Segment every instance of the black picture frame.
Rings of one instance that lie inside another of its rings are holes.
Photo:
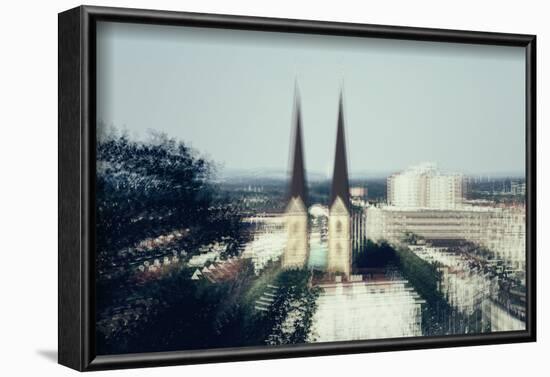
[[[137,367],[327,355],[508,343],[536,342],[536,35],[527,35],[327,22],[149,10],[81,6],[59,14],[58,55],[59,92],[58,103],[59,150],[58,159],[59,176],[58,187],[59,198],[58,217],[59,221],[58,330],[59,363],[80,371]],[[527,329],[523,331],[504,332],[475,335],[389,339],[281,346],[238,348],[100,356],[95,356],[94,265],[95,145],[96,141],[95,118],[96,110],[95,95],[96,25],[98,21],[106,21],[168,25],[192,26],[314,34],[491,45],[519,46],[525,48],[526,72],[525,102],[526,106],[526,203]]]

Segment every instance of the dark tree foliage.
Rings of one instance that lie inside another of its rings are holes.
[[[161,279],[150,282],[144,289],[147,296],[155,299],[156,311],[141,321],[136,321],[136,325],[128,331],[119,331],[108,335],[100,334],[98,347],[106,354],[167,351],[225,347],[243,345],[245,335],[242,331],[243,308],[240,298],[250,283],[251,271],[243,271],[241,278],[223,283],[211,284],[207,280],[193,281],[189,280],[192,270],[185,269],[168,274]]]
[[[154,300],[154,310],[148,314],[142,314],[141,320],[133,321],[132,326],[121,326],[114,332],[98,332],[98,349],[104,354],[168,351],[195,349],[286,344],[297,344],[306,342],[312,325],[319,289],[309,286],[310,272],[306,270],[282,271],[276,265],[259,278],[254,275],[253,267],[250,263],[235,280],[213,284],[205,280],[193,281],[189,280],[192,270],[184,269],[167,274],[163,279],[150,282],[146,287],[138,288],[139,292]],[[260,312],[254,308],[255,302],[267,288],[271,284],[276,284],[275,299],[267,312]],[[291,328],[284,326],[292,311],[295,316]]]
[[[266,267],[260,276],[255,279],[239,302],[239,315],[233,317],[239,320],[234,322],[236,334],[232,334],[228,345],[257,346],[261,345],[296,344],[305,343],[308,339],[313,321],[313,316],[317,307],[316,301],[321,289],[310,284],[311,272],[305,269],[299,270],[281,270],[279,263],[272,263]],[[273,292],[274,298],[267,311],[256,310],[256,301],[266,292]]]
[[[317,305],[316,301],[320,292],[320,288],[310,286],[311,272],[305,269],[288,271],[281,270],[279,263],[270,263],[263,271],[261,275],[247,280],[247,285],[241,291],[230,310],[224,311],[222,325],[215,345],[232,347],[239,346],[254,346],[305,343],[308,339]],[[267,311],[256,310],[257,300],[266,293],[272,293],[274,298]]]
[[[391,265],[395,265],[398,261],[395,251],[386,241],[378,244],[370,240],[366,240],[361,248],[355,252],[353,263],[353,267],[358,269],[367,268],[385,268]]]
[[[240,218],[237,212],[219,196],[214,186],[210,183],[213,167],[208,161],[199,157],[186,145],[158,134],[148,142],[136,142],[123,135],[106,137],[97,143],[96,212],[96,232],[97,266],[100,273],[113,268],[125,267],[127,256],[124,250],[133,247],[144,239],[157,237],[176,230],[187,230],[186,235],[179,246],[186,247],[192,252],[195,246],[202,245],[224,237],[228,244],[239,238]],[[234,248],[230,248],[228,252],[235,252]]]
[[[415,288],[422,297],[430,303],[437,304],[444,300],[442,295],[439,290],[439,284],[441,280],[441,274],[437,268],[437,264],[432,264],[425,261],[407,249],[402,249],[400,248],[395,251],[400,269],[404,275]]]
[[[309,283],[311,278],[311,272],[305,269],[300,270],[293,270],[281,271],[274,280],[274,283],[277,288],[275,292],[275,297],[267,313],[260,314],[253,323],[260,329],[264,330],[263,334],[264,342],[270,345],[295,344],[306,343],[313,321],[313,316],[317,307],[316,301],[320,292],[320,288],[316,287],[311,287]]]
[[[240,308],[235,298],[244,290],[251,272],[245,269],[240,278],[230,283],[211,284],[189,280],[193,271],[185,267],[185,262],[201,248],[216,242],[225,246],[221,257],[237,254],[248,233],[242,228],[241,214],[212,182],[213,165],[199,156],[184,143],[157,134],[147,142],[134,141],[126,136],[113,133],[100,138],[97,144],[96,203],[96,292],[97,352],[102,354],[210,347],[227,343],[226,337],[235,330]],[[165,257],[181,260],[162,268],[162,272],[144,279],[138,278],[138,267]],[[173,234],[179,235],[147,248],[140,246],[146,240],[158,239]]]

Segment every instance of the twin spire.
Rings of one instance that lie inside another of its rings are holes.
[[[333,175],[330,199],[329,208],[333,205],[335,200],[340,197],[349,212],[350,207],[349,202],[349,188],[346,147],[344,127],[343,95],[341,90],[340,95],[337,125],[336,144]],[[290,188],[290,199],[295,198],[301,198],[307,208],[307,189],[303,151],[301,108],[298,87],[295,90],[294,127],[294,142]]]
[[[349,197],[349,189],[348,174],[344,124],[343,100],[342,91],[340,94],[338,118],[337,128],[336,145],[331,193],[329,205],[329,209],[333,205],[336,198],[340,197],[348,211],[350,210]]]
[[[297,87],[295,93],[294,116],[294,146],[292,166],[292,173],[290,187],[290,199],[295,198],[301,198],[304,204],[307,208],[307,188],[304,164],[302,134],[302,126],[300,102]]]

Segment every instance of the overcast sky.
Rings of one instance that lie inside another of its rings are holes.
[[[311,35],[114,23],[100,23],[97,28],[98,58],[97,107],[98,119],[128,131],[136,137],[145,138],[148,128],[161,131],[190,144],[201,153],[228,169],[286,170],[288,166],[295,78],[301,93],[306,170],[329,175],[333,160],[339,91],[343,81],[349,167],[352,175],[367,172],[393,172],[424,161],[435,161],[441,169],[469,174],[488,173],[505,173],[524,174],[525,154],[525,65],[523,48],[486,46]]]

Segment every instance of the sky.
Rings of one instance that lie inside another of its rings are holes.
[[[227,171],[287,171],[289,161],[295,83],[298,84],[302,108],[304,150],[306,170],[329,176],[333,165],[339,92],[343,89],[349,171],[352,178],[370,174],[396,172],[425,161],[435,162],[441,170],[469,174],[511,174],[523,176],[525,163],[525,53],[523,48],[302,34],[101,22],[97,28],[97,120],[128,132],[133,137],[145,139],[149,130],[161,131],[188,144]]]

